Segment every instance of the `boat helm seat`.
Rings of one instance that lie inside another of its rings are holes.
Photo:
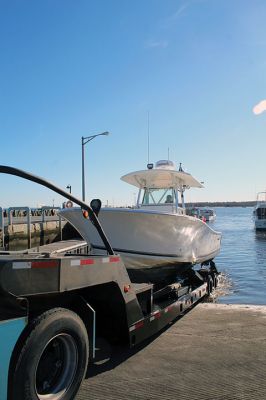
[[[165,202],[166,203],[173,203],[173,200],[172,195],[167,195]]]

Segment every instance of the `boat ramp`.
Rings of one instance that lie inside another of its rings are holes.
[[[76,400],[121,400],[125,397],[129,400],[167,400],[171,399],[186,400],[257,400],[266,398],[266,383],[265,379],[266,363],[266,306],[230,305],[207,303],[201,303],[196,306],[163,332],[136,349],[128,350],[120,346],[111,346],[102,340],[97,345],[96,360],[90,370],[90,374],[84,381]]]

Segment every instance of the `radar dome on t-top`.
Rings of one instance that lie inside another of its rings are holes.
[[[157,169],[163,169],[172,170],[176,170],[176,168],[174,162],[169,160],[160,160],[156,162],[155,167]]]

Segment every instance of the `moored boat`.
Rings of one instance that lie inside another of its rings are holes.
[[[186,209],[186,214],[192,216],[199,218],[206,222],[214,221],[216,218],[216,214],[214,210],[209,208],[203,207],[202,208],[198,207],[190,207]]]
[[[200,208],[199,211],[199,215],[201,219],[203,219],[208,222],[213,221],[216,219],[216,214],[214,210],[209,208]]]
[[[257,201],[253,212],[255,228],[257,230],[266,230],[266,192],[259,192],[257,195]]]

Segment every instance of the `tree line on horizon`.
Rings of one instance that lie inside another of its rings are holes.
[[[256,203],[256,201],[226,201],[220,202],[216,201],[218,202],[196,202],[186,203],[186,206],[193,207],[254,207]]]

